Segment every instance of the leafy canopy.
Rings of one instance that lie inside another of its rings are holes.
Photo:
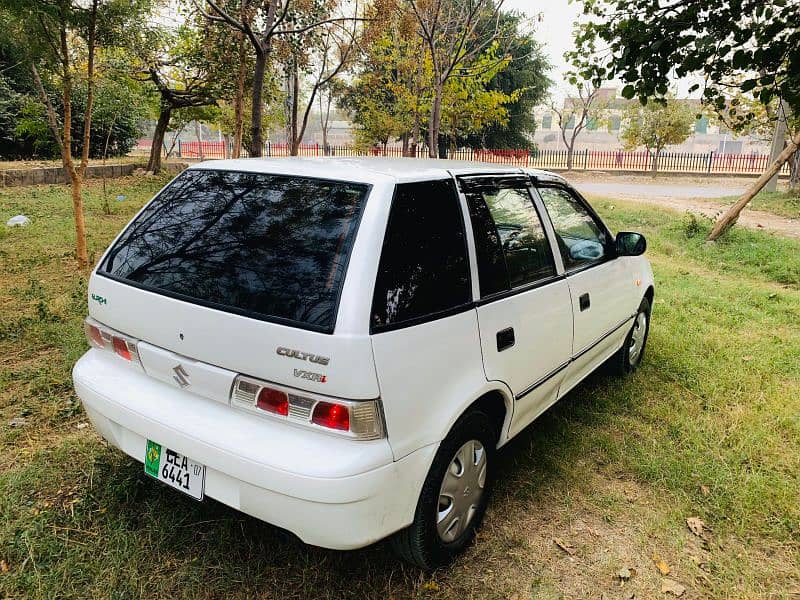
[[[800,110],[800,4],[797,0],[687,0],[663,2],[648,0],[582,0],[587,21],[578,26],[576,32],[576,50],[567,55],[581,70],[581,76],[599,81],[618,78],[626,83],[621,94],[627,98],[639,97],[642,101],[667,94],[671,76],[700,75],[703,79],[703,101],[721,110],[727,106],[727,94],[732,87],[751,93],[764,105],[780,95],[796,113]],[[732,109],[737,120],[746,121],[755,117],[751,112]],[[691,91],[701,88],[701,84],[696,84]]]
[[[621,137],[627,149],[634,149],[638,147],[645,147],[648,151],[658,154],[667,146],[681,144],[690,136],[696,119],[694,108],[686,103],[667,98],[661,103],[649,103],[643,106],[638,103],[632,103],[627,107],[623,121]]]

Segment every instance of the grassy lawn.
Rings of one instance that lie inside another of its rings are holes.
[[[71,207],[65,187],[0,188],[0,545],[0,597],[138,598],[142,597],[381,598],[646,598],[662,597],[663,578],[653,557],[669,565],[668,578],[686,587],[683,598],[797,598],[800,593],[800,243],[759,232],[738,229],[717,245],[704,245],[705,223],[690,227],[682,214],[597,198],[594,203],[615,230],[640,230],[647,236],[658,285],[648,354],[640,371],[624,381],[596,373],[501,452],[501,479],[477,544],[451,567],[428,576],[397,562],[384,544],[346,554],[307,547],[279,531],[213,501],[196,503],[145,477],[140,464],[105,446],[93,431],[71,389],[70,368],[86,347],[80,323],[85,313],[85,274],[74,268]],[[88,183],[87,218],[91,252],[95,259],[136,210],[166,182],[158,178],[127,178],[109,182],[111,214],[103,212],[99,181]],[[6,229],[4,221],[20,212],[33,219],[28,228]],[[708,527],[696,536],[686,525],[686,518],[700,518]],[[10,427],[11,419],[24,419],[22,427]]]
[[[749,208],[795,219],[800,219],[800,191],[791,192],[787,190],[780,190],[775,192],[761,192],[750,202]],[[736,201],[737,197],[734,196],[723,199],[725,204],[731,204]]]

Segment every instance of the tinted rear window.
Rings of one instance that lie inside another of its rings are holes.
[[[338,300],[354,235],[368,189],[367,185],[288,176],[209,170],[187,170],[156,197],[131,224],[111,250],[99,271],[147,289],[266,320],[286,321],[317,330],[331,332],[334,326]]]

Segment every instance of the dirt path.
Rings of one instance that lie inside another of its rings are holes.
[[[673,178],[654,181],[648,177],[634,176],[620,176],[614,177],[602,174],[592,174],[576,173],[567,177],[579,191],[589,196],[602,197],[610,197],[663,207],[683,212],[688,211],[714,218],[728,207],[727,202],[720,202],[721,198],[735,196],[743,192],[752,180],[736,178],[727,179],[715,178]],[[762,211],[745,209],[740,216],[739,224],[746,227],[765,230],[800,240],[800,220],[776,215]]]

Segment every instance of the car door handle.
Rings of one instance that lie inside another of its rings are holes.
[[[504,350],[514,346],[515,342],[515,336],[513,328],[510,327],[497,332],[496,336],[497,348],[498,352],[502,352]]]
[[[590,308],[590,297],[589,293],[583,293],[579,298],[579,303],[580,311],[584,311]]]

